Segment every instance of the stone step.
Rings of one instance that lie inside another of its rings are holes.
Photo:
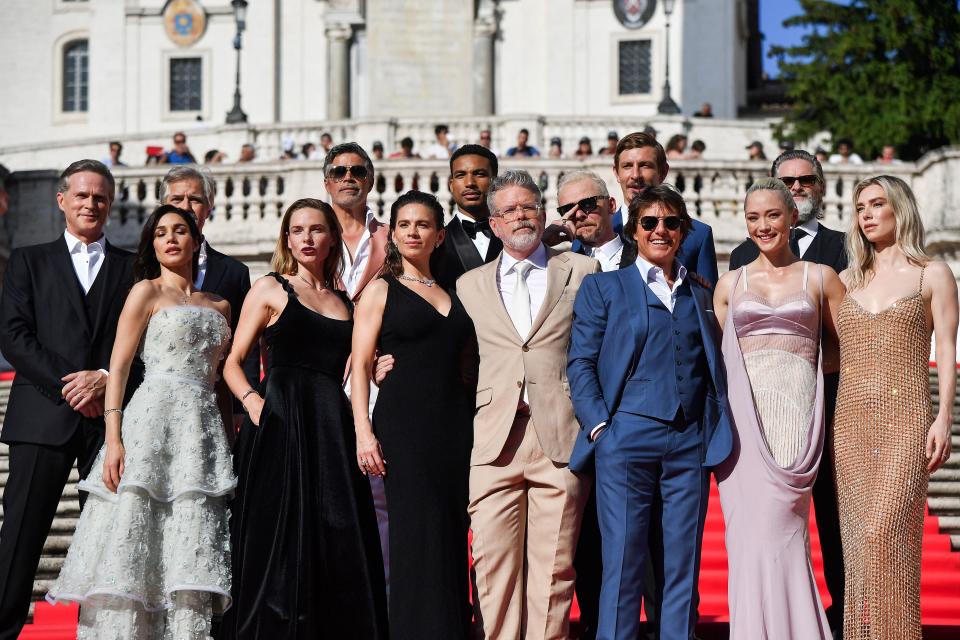
[[[949,467],[945,465],[931,475],[931,481],[947,481],[960,483],[960,468],[954,467]],[[956,488],[958,493],[960,493],[960,484]]]
[[[952,496],[960,496],[960,483],[949,481],[930,480],[928,490],[928,497],[931,498],[941,496],[949,497]]]
[[[960,496],[934,496],[927,499],[930,511],[936,515],[940,516],[949,515],[953,515],[960,516]]]
[[[939,516],[938,518],[941,532],[956,534],[960,534],[960,515],[954,516]]]

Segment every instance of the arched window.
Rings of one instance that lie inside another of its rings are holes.
[[[66,44],[63,51],[62,108],[64,112],[88,112],[89,72],[88,65],[88,40],[75,40]]]

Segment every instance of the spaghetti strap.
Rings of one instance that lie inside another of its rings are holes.
[[[810,262],[804,261],[803,284],[802,292],[807,292],[808,269]],[[822,277],[822,270],[821,272],[821,279]]]
[[[748,285],[748,274],[747,267],[745,264],[742,268],[743,277],[744,285],[744,292],[747,292],[749,290]]]
[[[923,278],[926,266],[926,265],[921,266],[921,271],[920,278],[918,292],[920,294],[922,294],[923,282]]]
[[[267,275],[274,277],[280,284],[281,286],[288,295],[289,296],[296,297],[296,293],[289,281],[278,273],[276,272],[269,272]]]

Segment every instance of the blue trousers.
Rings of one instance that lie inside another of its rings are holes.
[[[688,640],[693,634],[696,621],[696,599],[703,526],[709,494],[709,474],[702,466],[702,434],[697,422],[687,424],[667,423],[631,414],[617,413],[597,441],[595,451],[597,510],[602,539],[603,574],[597,640],[635,640],[639,629],[645,565],[648,533],[658,487],[662,500],[663,578],[659,636],[663,640]]]

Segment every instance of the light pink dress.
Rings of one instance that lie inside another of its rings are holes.
[[[807,292],[807,266],[805,262],[802,291],[773,302],[749,291],[746,268],[742,268],[732,289],[722,345],[734,431],[734,446],[732,456],[716,471],[726,528],[725,537],[729,567],[730,638],[734,640],[830,639],[829,626],[817,588],[810,558],[808,523],[812,489],[820,462],[824,439],[823,384],[820,351],[820,308]],[[743,292],[736,296],[739,280],[743,279]]]

